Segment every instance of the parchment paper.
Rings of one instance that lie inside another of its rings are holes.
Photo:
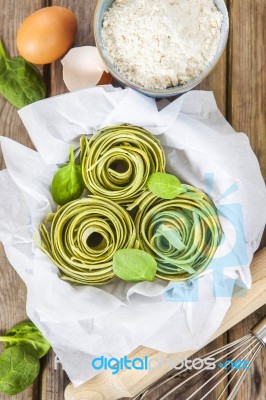
[[[1,137],[1,146],[7,169],[0,173],[0,239],[3,243],[7,257],[27,286],[27,314],[49,340],[74,385],[79,385],[99,372],[91,367],[92,358],[103,355],[107,357],[123,357],[141,344],[166,352],[174,352],[201,347],[207,342],[219,327],[230,305],[235,283],[238,288],[238,295],[244,294],[251,284],[249,265],[259,244],[266,220],[266,190],[257,160],[245,134],[235,132],[219,111],[211,92],[194,91],[186,94],[159,111],[156,101],[128,89],[122,90],[110,86],[88,89],[51,98],[33,104],[18,111],[38,152],[23,146],[5,137]],[[85,134],[92,134],[102,126],[127,123],[144,127],[159,137],[166,151],[168,172],[174,173],[184,182],[191,184],[208,193],[217,206],[224,234],[223,239],[210,266],[198,279],[173,285],[159,280],[153,283],[131,284],[117,280],[103,287],[73,287],[59,278],[58,270],[37,247],[32,236],[38,231],[38,225],[48,212],[55,208],[49,190],[50,183],[58,165],[67,161],[70,143],[78,148],[80,137]]]

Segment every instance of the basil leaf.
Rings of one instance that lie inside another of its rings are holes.
[[[38,329],[33,323],[29,322],[25,322],[17,325],[12,328],[6,332],[4,336],[0,337],[0,341],[3,341],[5,344],[5,349],[15,346],[23,344],[31,345],[36,352],[39,359],[46,355],[50,348],[50,345]]]
[[[11,104],[18,108],[20,108],[39,100],[45,98],[46,90],[44,81],[38,69],[33,65],[25,60],[21,57],[10,58],[5,51],[2,43],[0,39],[0,94],[6,98]]]
[[[13,395],[18,393],[22,391],[32,384],[37,376],[39,372],[40,368],[40,363],[36,352],[31,345],[19,344],[19,345],[11,347],[5,350],[0,356],[0,392],[1,392],[7,395]]]
[[[59,169],[55,175],[52,182],[51,191],[53,198],[56,203],[60,205],[64,205],[70,201],[78,199],[82,194],[84,190],[84,184],[82,176],[82,170],[80,165],[75,164],[74,150],[73,147],[70,147],[70,159],[69,164]]]
[[[122,249],[117,251],[114,255],[113,260],[113,269],[115,274],[120,278],[126,281],[132,282],[149,281],[154,281],[157,268],[157,264],[154,258],[143,250],[133,249]]]
[[[186,192],[186,189],[182,185],[178,178],[173,175],[161,172],[156,172],[150,176],[148,180],[147,185],[150,191],[156,196],[163,199],[173,199],[177,197],[181,194]]]

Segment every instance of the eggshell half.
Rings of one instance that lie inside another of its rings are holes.
[[[104,73],[105,78],[104,81],[110,83],[112,79],[105,65],[102,60],[96,47],[90,46],[84,46],[80,47],[72,48],[61,61],[63,66],[63,79],[65,84],[69,91],[74,91],[95,86],[101,81]],[[106,75],[108,75],[108,80]]]

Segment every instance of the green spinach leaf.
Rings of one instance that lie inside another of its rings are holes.
[[[122,279],[126,281],[133,282],[150,281],[154,281],[156,273],[157,267],[157,263],[155,259],[150,255],[143,250],[133,249],[120,249],[114,254],[113,261],[113,269],[115,274]]]
[[[50,348],[50,345],[38,329],[33,323],[29,322],[24,322],[19,324],[18,324],[6,332],[4,336],[0,337],[0,341],[3,341],[5,344],[5,349],[22,344],[27,344],[32,346],[36,352],[39,358],[40,358],[47,354]]]
[[[24,344],[19,344],[19,345],[11,347],[5,350],[0,356],[0,392],[1,392],[7,395],[13,395],[18,393],[22,391],[32,384],[39,372],[40,367],[40,363],[36,352],[32,346]]]
[[[20,108],[39,100],[45,98],[46,90],[44,81],[38,69],[33,65],[25,60],[21,57],[10,58],[5,51],[2,43],[0,39],[0,94],[6,98],[11,104],[18,108]]]
[[[148,187],[151,192],[158,197],[164,199],[173,199],[177,197],[181,194],[187,191],[183,186],[177,177],[173,175],[161,172],[156,172],[149,177],[147,184]]]
[[[54,200],[58,205],[63,205],[71,201],[79,198],[82,194],[85,188],[82,176],[82,170],[80,165],[75,164],[74,150],[72,146],[70,149],[70,159],[69,164],[59,169],[55,175],[52,182],[51,191]]]

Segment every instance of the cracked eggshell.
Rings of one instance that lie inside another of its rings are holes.
[[[76,47],[71,49],[61,61],[63,66],[63,79],[68,90],[72,92],[78,90],[96,86],[98,84],[107,84],[112,82],[112,77],[109,73],[107,69],[100,56],[97,48],[92,46],[84,46],[82,47]]]

